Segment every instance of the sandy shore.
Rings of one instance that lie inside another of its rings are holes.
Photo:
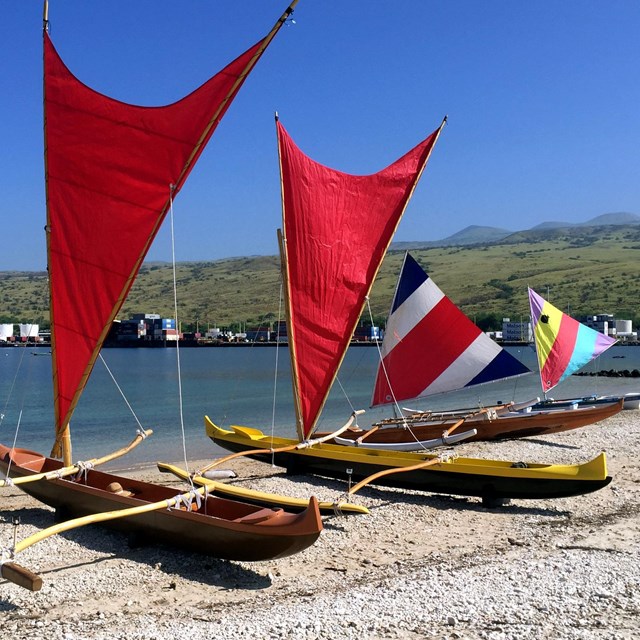
[[[366,487],[356,500],[372,510],[369,516],[327,517],[321,538],[313,547],[291,558],[256,564],[229,562],[163,548],[128,548],[125,536],[93,526],[46,540],[21,554],[19,562],[44,576],[43,590],[33,594],[9,583],[0,581],[0,613],[5,637],[17,639],[75,639],[102,638],[152,639],[253,638],[540,638],[611,639],[640,637],[640,411],[625,411],[601,424],[550,437],[498,443],[468,443],[457,450],[464,455],[543,462],[581,462],[606,449],[612,485],[588,496],[544,501],[516,501],[500,509],[484,509],[478,500]],[[250,460],[231,464],[245,486],[333,501],[345,491],[342,483],[310,478],[287,478],[282,471]],[[53,523],[53,513],[13,487],[2,492],[1,547],[11,547],[13,536],[12,518],[20,516],[19,538]],[[173,485],[173,479],[152,469],[141,469],[131,474]]]

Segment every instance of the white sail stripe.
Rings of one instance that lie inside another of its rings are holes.
[[[381,350],[383,358],[406,336],[410,333],[417,324],[444,298],[444,294],[431,278],[429,278],[412,293],[389,318],[386,328]]]
[[[420,393],[418,397],[437,394],[465,387],[472,380],[500,353],[501,347],[485,334],[481,333],[457,359],[434,381]]]

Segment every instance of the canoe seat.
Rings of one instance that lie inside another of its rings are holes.
[[[261,431],[254,428],[244,426],[232,425],[233,431],[238,434],[254,440],[263,439],[266,435]]]
[[[281,508],[277,508],[273,509],[269,508],[265,508],[245,516],[234,520],[234,522],[249,524],[255,524],[267,521],[268,520],[279,517],[285,511]]]

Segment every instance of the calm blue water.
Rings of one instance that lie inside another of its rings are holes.
[[[204,435],[203,416],[208,414],[218,425],[243,424],[271,432],[272,424],[276,352],[279,351],[275,420],[275,434],[294,436],[292,393],[287,349],[271,347],[247,348],[201,348],[180,350],[185,428],[188,459],[200,459],[219,456],[222,452]],[[102,353],[143,426],[154,429],[154,435],[121,461],[111,464],[119,467],[163,460],[179,460],[183,457],[178,402],[176,353],[174,349],[106,349]],[[4,415],[0,428],[0,442],[11,444],[19,423],[17,445],[48,454],[53,438],[51,359],[44,349],[0,348],[0,413]],[[98,362],[71,423],[75,460],[104,455],[127,443],[134,437],[137,424],[102,364]],[[377,363],[377,349],[360,347],[349,349],[339,378],[349,398],[348,401],[336,383],[327,403],[319,428],[330,430],[344,423],[353,408],[368,410],[359,423],[364,425],[391,414],[389,408],[368,409]],[[485,405],[499,401],[522,401],[540,395],[539,378],[534,375],[436,397],[421,405],[436,408]],[[640,379],[573,376],[552,391],[555,398],[593,394],[640,392]],[[591,371],[614,369],[640,369],[640,347],[614,347],[585,369]],[[537,369],[534,349],[526,347],[508,349],[532,369]]]

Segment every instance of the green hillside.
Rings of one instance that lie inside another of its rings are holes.
[[[516,320],[528,316],[527,286],[531,286],[557,306],[574,314],[612,313],[637,322],[640,317],[640,226],[620,226],[532,230],[514,234],[494,244],[417,249],[411,252],[445,292],[473,319],[479,320],[491,314]],[[277,318],[279,306],[280,275],[277,257],[236,258],[212,262],[180,263],[177,269],[180,320],[185,328],[197,322],[201,331],[208,325],[224,327],[241,322],[250,325]],[[0,322],[32,321],[47,325],[48,309],[45,274],[41,273],[0,272]],[[166,264],[145,264],[120,315],[123,319],[134,313],[153,312],[172,318],[172,269]],[[403,255],[402,251],[391,251],[385,260],[371,296],[371,306],[376,319],[383,318],[387,313]]]

